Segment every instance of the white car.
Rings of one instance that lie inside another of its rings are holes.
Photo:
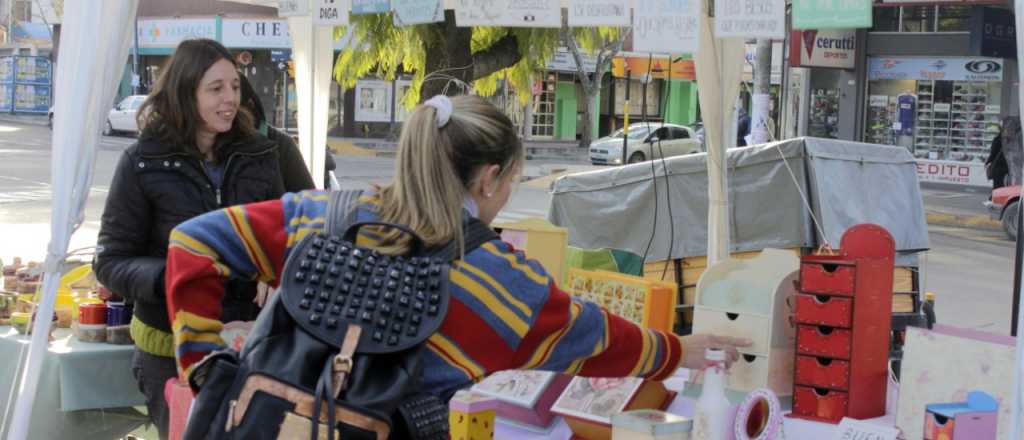
[[[146,95],[133,95],[125,98],[108,113],[108,117],[104,127],[103,134],[109,136],[119,132],[130,132],[135,133],[139,132],[136,117],[138,110],[146,99]]]
[[[680,125],[664,123],[637,123],[629,125],[626,159],[626,163],[636,163],[662,157],[669,157],[685,155],[701,152],[701,144],[694,134],[691,128]],[[591,144],[589,151],[589,156],[593,165],[623,164],[623,144],[624,130],[620,129],[609,136],[598,139]]]

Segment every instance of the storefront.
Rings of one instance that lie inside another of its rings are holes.
[[[789,55],[788,92],[785,105],[789,107],[783,114],[789,119],[783,121],[782,137],[807,136],[834,139],[853,139],[856,132],[855,126],[858,112],[857,97],[857,71],[860,41],[857,31],[853,29],[831,29],[794,31],[790,35]]]
[[[865,139],[869,142],[907,147],[918,158],[981,162],[987,158],[992,141],[999,133],[1004,74],[1003,60],[994,58],[974,58],[960,57],[926,58],[871,57],[868,63],[868,106]]]

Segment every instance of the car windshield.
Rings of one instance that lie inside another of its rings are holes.
[[[649,129],[646,127],[632,127],[629,133],[628,138],[632,140],[641,139],[649,133]],[[621,129],[613,133],[610,137],[615,138],[622,138],[625,130]]]

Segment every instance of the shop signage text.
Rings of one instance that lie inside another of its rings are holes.
[[[699,0],[636,0],[633,21],[633,51],[670,54],[695,53],[699,46],[699,15],[700,5]]]
[[[630,14],[630,8],[628,0],[570,0],[567,9],[569,26],[617,26],[624,27],[629,26]]]
[[[1017,54],[1016,50],[1015,20],[1014,15],[1002,9],[984,7],[974,8],[971,19],[970,46],[970,54],[980,56],[1004,58],[1016,58]]]
[[[826,29],[824,30],[815,30],[793,31],[790,40],[790,60],[791,66],[853,69],[856,64],[857,46],[856,29]]]
[[[348,24],[349,20],[349,12],[351,9],[351,0],[315,0],[312,12],[312,20],[315,25],[322,26],[344,26]]]
[[[662,57],[627,56],[612,58],[612,73],[614,77],[638,79],[642,78],[649,73],[652,79],[665,79],[694,81],[696,77],[694,60],[690,59],[685,60],[678,57],[671,59],[671,71],[669,71],[670,59]]]
[[[146,48],[172,48],[185,39],[202,38],[216,39],[216,22],[214,18],[208,19],[150,19],[138,21],[138,30],[139,46]]]
[[[288,22],[284,19],[222,19],[222,42],[226,47],[241,48],[291,48],[291,43],[288,28]]]
[[[793,29],[824,29],[847,28],[869,28],[872,24],[872,12],[873,2],[860,0],[793,0],[792,5]]]
[[[546,68],[550,71],[573,72],[578,72],[577,64],[573,55],[566,48],[559,48],[555,53],[551,60],[548,61]],[[583,68],[586,73],[593,73],[596,69],[596,57],[584,53],[580,54],[583,64]]]
[[[932,182],[985,187],[990,186],[990,182],[985,174],[983,163],[930,160],[918,159],[916,165],[918,178],[920,182]]]
[[[869,61],[868,76],[870,80],[940,80],[963,81],[980,81],[995,82],[1002,81],[1003,75],[1003,60],[993,58],[871,58]]]

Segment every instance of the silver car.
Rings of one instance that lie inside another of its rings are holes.
[[[676,124],[662,123],[636,123],[629,126],[628,135],[621,129],[608,136],[593,141],[588,152],[592,165],[623,164],[623,139],[626,138],[627,148],[625,159],[627,163],[637,163],[657,158],[679,156],[702,152],[701,143],[695,136],[691,128]]]
[[[146,99],[146,95],[133,95],[125,98],[108,113],[108,117],[102,134],[109,136],[119,132],[130,132],[134,133],[138,132],[138,125],[136,119],[137,111]]]

